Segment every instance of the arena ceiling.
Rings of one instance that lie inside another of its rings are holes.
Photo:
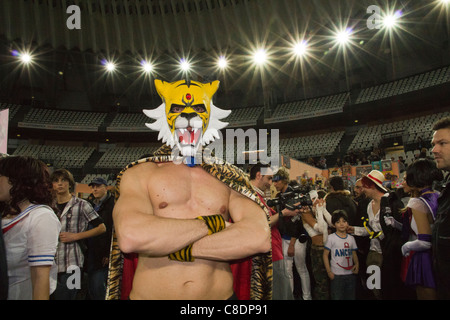
[[[217,105],[225,105],[229,108],[264,104],[269,108],[281,102],[352,90],[430,70],[450,63],[449,48],[449,7],[438,0],[406,0],[402,1],[348,0],[110,0],[1,0],[0,5],[0,99],[5,102],[26,103],[31,97],[45,106],[78,109],[110,110],[118,105],[127,111],[139,111],[142,107],[155,106],[160,103],[152,84],[154,77],[170,81],[187,76],[179,70],[180,59],[186,59],[193,65],[188,78],[206,81],[218,79],[222,82]],[[376,4],[384,13],[401,12],[401,22],[397,28],[389,31],[369,27],[369,21],[374,15],[367,8]],[[35,64],[25,69],[11,53],[26,49],[35,56]],[[335,32],[348,29],[352,31],[352,40],[346,47],[336,44],[333,37]],[[310,50],[302,59],[292,54],[293,43],[307,39]],[[264,47],[269,58],[265,66],[255,66],[251,57],[253,52]],[[73,4],[80,9],[79,28],[69,29],[67,23],[76,11],[67,10]],[[141,60],[152,61],[154,68],[152,74],[144,74],[139,70]],[[111,74],[106,72],[102,64],[103,60],[114,61],[118,70]],[[219,70],[215,64],[220,56],[227,56],[229,69]]]

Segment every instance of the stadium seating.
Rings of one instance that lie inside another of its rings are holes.
[[[15,115],[16,115],[19,110],[21,106],[16,104],[0,103],[0,110],[7,109],[9,109],[9,120],[13,119]]]
[[[49,162],[55,167],[62,168],[83,168],[86,164],[87,161],[95,150],[95,147],[88,147],[76,146],[74,147],[66,146],[36,145],[21,145],[14,151],[13,155],[30,156],[38,158],[44,161]]]
[[[340,93],[342,94],[332,95],[316,98],[279,104],[276,108],[271,117],[265,120],[266,123],[272,123],[283,122],[291,120],[297,120],[344,112],[343,109],[348,100],[350,93]]]
[[[359,130],[352,142],[348,150],[360,150],[364,151],[371,150],[379,144],[382,139],[382,135],[391,133],[392,132],[402,132],[403,142],[406,145],[412,144],[417,142],[419,137],[424,141],[431,141],[432,137],[432,126],[439,119],[450,115],[450,111],[441,113],[424,116],[398,121],[364,127]]]
[[[80,129],[86,131],[98,131],[98,127],[102,124],[106,117],[107,113],[93,112],[87,112],[63,110],[44,109],[32,108],[25,116],[22,122],[19,122],[19,127],[41,128],[46,129],[69,130]]]
[[[398,80],[363,89],[360,93],[355,103],[358,104],[365,103],[403,94],[442,84],[450,81],[450,67],[446,67],[425,73],[424,73]]]
[[[102,156],[95,166],[95,168],[100,169],[122,169],[130,163],[138,159],[142,156],[147,154],[151,154],[157,150],[162,144],[156,144],[146,147],[118,147],[107,150]]]
[[[338,147],[341,140],[344,135],[345,131],[336,131],[338,132],[333,132],[285,139],[280,140],[280,154],[299,159],[304,159],[309,157],[328,156],[333,154]]]

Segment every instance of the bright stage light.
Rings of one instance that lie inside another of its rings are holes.
[[[191,66],[189,62],[185,59],[181,59],[180,63],[180,67],[182,71],[186,72],[190,70],[191,68]]]
[[[445,5],[446,5],[450,4],[450,0],[440,0],[441,3]]]
[[[21,53],[20,55],[19,53],[19,58],[24,64],[28,64],[32,62],[32,58],[30,54],[28,53]]]
[[[267,55],[265,50],[264,49],[260,49],[256,51],[253,56],[254,62],[259,65],[260,65],[264,64],[267,60]]]
[[[115,70],[116,67],[114,63],[110,62],[109,61],[106,65],[106,69],[111,72]]]
[[[337,43],[341,45],[345,45],[349,43],[351,39],[351,29],[346,29],[336,33],[335,39]]]
[[[401,11],[397,11],[393,14],[390,14],[384,17],[383,22],[384,27],[388,29],[390,29],[395,28],[398,24],[398,22],[402,15]]]
[[[308,48],[307,42],[306,41],[302,41],[294,45],[294,47],[293,50],[296,55],[300,57],[304,56],[307,52]]]
[[[224,58],[223,56],[219,58],[218,63],[218,67],[221,69],[225,69],[227,67],[228,63],[225,57]]]
[[[104,59],[101,63],[102,63],[102,64],[108,72],[112,72],[116,69],[116,65],[113,62],[109,61],[108,61]]]
[[[141,66],[142,66],[144,72],[149,73],[153,71],[153,65],[145,60],[141,62]]]

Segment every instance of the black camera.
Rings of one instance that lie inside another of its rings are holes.
[[[271,199],[267,200],[267,205],[270,207],[279,207],[282,205],[286,208],[290,210],[295,210],[305,206],[312,206],[312,202],[311,198],[309,194],[310,189],[308,186],[304,187],[300,186],[293,186],[291,191],[283,193],[278,194],[276,198]]]
[[[291,191],[283,193],[279,193],[276,198],[267,200],[266,202],[268,206],[272,207],[276,207],[277,211],[282,218],[282,208],[286,208],[290,210],[295,210],[307,206],[312,207],[312,202],[311,198],[309,194],[310,190],[309,186],[304,187],[300,186],[291,186]],[[301,243],[305,243],[308,239],[307,231],[303,229],[303,224],[300,224],[301,231],[298,240]],[[295,215],[297,216],[291,217],[291,221],[295,222],[302,219],[300,215]]]

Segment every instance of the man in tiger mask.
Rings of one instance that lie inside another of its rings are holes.
[[[203,83],[183,80],[171,83],[155,80],[155,86],[164,103],[156,110],[144,110],[145,114],[156,121],[146,126],[159,132],[159,138],[166,144],[151,157],[139,160],[129,165],[119,174],[116,186],[116,202],[113,214],[115,230],[111,258],[107,299],[122,299],[141,300],[166,299],[201,300],[212,299],[221,300],[238,298],[233,290],[234,284],[230,262],[253,256],[251,292],[248,297],[252,299],[271,299],[271,251],[270,230],[267,214],[245,175],[234,166],[216,161],[202,161],[197,155],[205,145],[219,138],[218,131],[227,125],[220,121],[230,113],[213,106],[212,98],[219,86],[219,82]],[[132,264],[132,274],[125,275],[126,269]],[[129,288],[123,288],[126,281]]]

